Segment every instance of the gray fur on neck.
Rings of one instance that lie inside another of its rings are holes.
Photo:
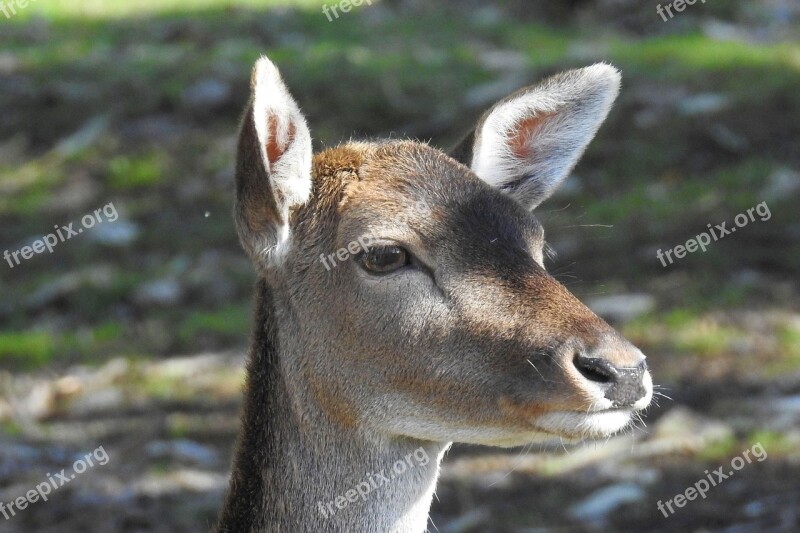
[[[300,369],[294,368],[292,332],[289,312],[274,298],[274,292],[262,279],[257,288],[255,333],[249,359],[242,427],[234,460],[231,484],[218,526],[218,532],[327,531],[356,532],[424,532],[442,455],[449,445],[382,435],[363,427],[353,429],[341,427],[328,417],[312,397],[306,384],[294,382],[289,387],[287,375],[299,375]]]

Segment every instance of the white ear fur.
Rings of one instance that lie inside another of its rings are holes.
[[[277,210],[277,220],[272,221],[273,227],[254,238],[254,247],[251,251],[257,261],[264,261],[268,264],[280,261],[289,247],[291,237],[289,227],[289,209],[304,204],[311,195],[312,147],[310,132],[303,115],[284,83],[276,66],[264,55],[256,62],[252,77],[252,119],[258,142],[259,155],[269,181],[261,186],[267,187]]]
[[[263,161],[273,187],[284,199],[284,213],[292,206],[305,203],[310,196],[311,186],[312,149],[310,132],[303,115],[284,83],[276,66],[267,57],[263,56],[256,63],[253,74],[253,117]],[[270,147],[279,151],[270,153]]]
[[[474,172],[486,182],[513,195],[525,206],[532,209],[552,194],[573,168],[606,117],[619,91],[620,73],[613,67],[603,63],[580,69],[566,72],[549,79],[540,85],[524,89],[495,105],[483,118],[476,129],[470,164]]]

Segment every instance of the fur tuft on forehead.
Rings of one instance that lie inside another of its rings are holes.
[[[310,204],[314,205],[316,209],[325,209],[334,207],[342,200],[345,190],[348,186],[361,180],[361,168],[373,147],[365,143],[348,143],[324,150],[314,156],[312,164],[312,196]]]
[[[315,240],[320,238],[324,228],[335,226],[336,213],[345,195],[345,190],[351,185],[360,181],[360,170],[373,147],[365,143],[348,143],[324,150],[313,156],[312,163],[312,192],[309,200],[304,206],[299,206],[291,212],[292,225],[298,229],[297,238]]]
[[[374,150],[374,146],[366,143],[346,143],[323,151],[315,155],[313,159],[313,178],[316,182],[349,178],[358,180],[359,170],[367,158],[370,152]]]

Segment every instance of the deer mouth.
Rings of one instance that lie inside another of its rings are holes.
[[[638,414],[644,407],[633,406],[620,407],[597,408],[586,411],[568,411],[547,413],[536,419],[534,423],[537,428],[548,433],[553,434],[565,439],[574,440],[597,439],[609,437],[632,426],[638,418]]]
[[[614,369],[614,382],[611,387],[597,379],[584,381],[582,389],[591,401],[590,407],[584,411],[576,410],[552,411],[534,419],[536,427],[559,436],[575,440],[607,438],[634,425],[640,419],[640,413],[650,405],[653,395],[653,383],[650,375],[643,363],[638,369]],[[624,379],[623,371],[632,374],[632,379]]]
[[[602,397],[594,401],[589,409],[577,410],[551,411],[535,418],[532,423],[539,430],[572,441],[607,438],[626,429],[635,425],[637,421],[641,421],[640,413],[648,407],[652,399],[652,386],[647,375],[647,391],[645,395],[634,402],[621,406],[615,401]]]

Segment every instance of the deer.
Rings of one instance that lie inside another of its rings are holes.
[[[566,179],[607,116],[620,89],[620,73],[605,62],[561,73],[502,99],[484,113],[470,133],[449,153],[415,140],[349,141],[314,154],[306,120],[275,65],[265,56],[253,66],[250,98],[242,119],[236,157],[234,216],[237,235],[255,270],[254,325],[246,369],[240,432],[234,452],[231,479],[216,528],[220,532],[425,532],[442,459],[453,442],[508,448],[560,439],[571,442],[608,437],[632,425],[652,400],[653,384],[643,353],[580,301],[546,271],[544,230],[533,212]],[[353,253],[334,268],[325,268],[321,259],[342,247]],[[400,474],[398,460],[407,464]]]

